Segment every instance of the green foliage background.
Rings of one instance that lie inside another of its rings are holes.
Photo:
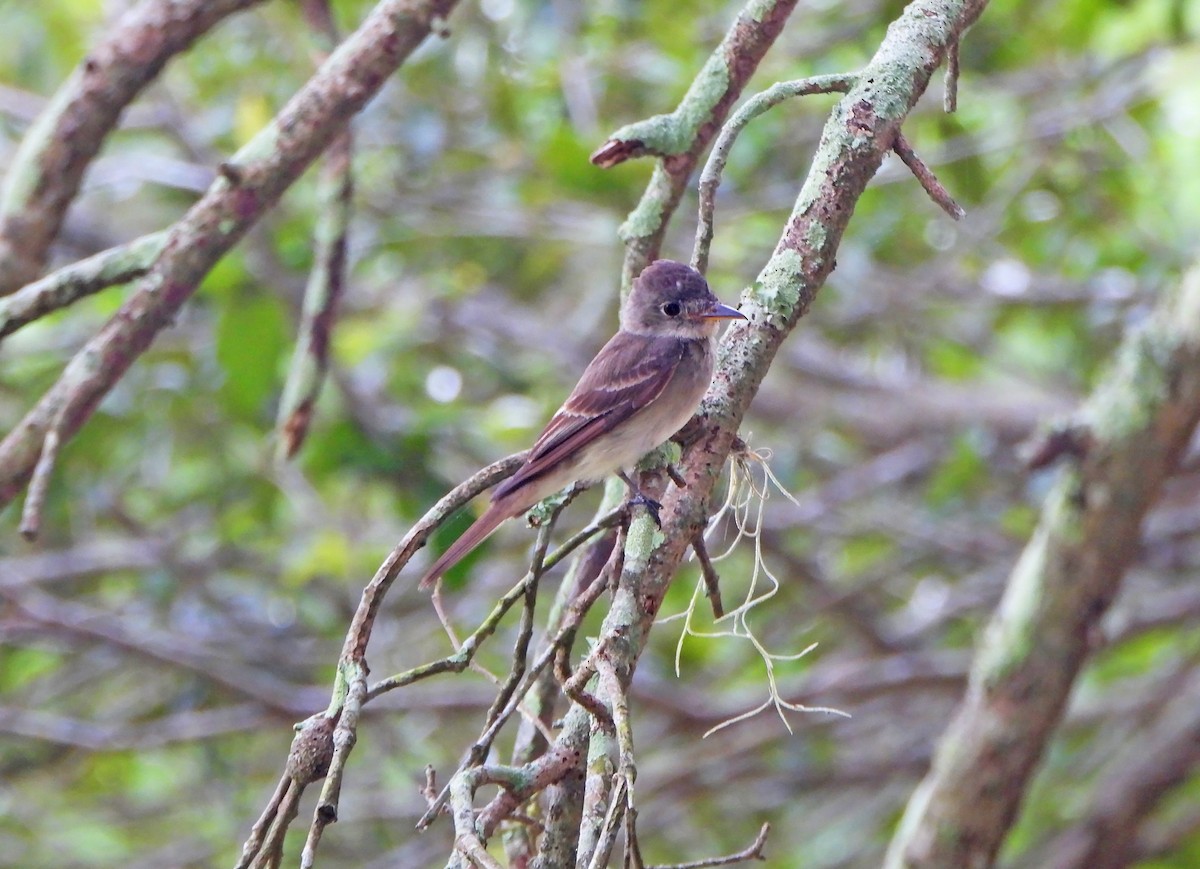
[[[19,505],[0,514],[0,674],[0,866],[229,865],[281,770],[292,722],[324,706],[342,636],[363,584],[405,529],[453,484],[486,462],[525,447],[614,325],[621,252],[616,230],[648,179],[648,161],[600,171],[586,157],[618,125],[672,108],[737,11],[736,4],[671,0],[585,3],[485,0],[455,13],[450,39],[425,46],[355,123],[357,188],[349,288],[334,335],[334,369],[308,442],[293,467],[273,464],[272,426],[312,251],[313,173],[210,276],[175,328],[164,333],[61,455],[40,543],[29,547],[16,535]],[[970,215],[952,224],[893,159],[860,203],[831,280],[770,375],[743,431],[800,503],[769,502],[762,547],[783,588],[754,621],[773,651],[818,650],[778,669],[786,694],[853,713],[853,719],[792,715],[793,736],[768,714],[700,740],[706,728],[763,700],[766,676],[752,648],[730,640],[687,640],[678,681],[672,669],[679,624],[663,625],[638,677],[639,792],[650,860],[690,860],[743,847],[762,820],[774,821],[770,866],[873,866],[958,694],[975,634],[1031,526],[1050,475],[1023,472],[1015,445],[1085,395],[1119,338],[1195,258],[1200,214],[1200,3],[1162,0],[993,3],[964,43],[959,112],[948,117],[931,91],[905,132]],[[168,69],[131,110],[89,175],[55,254],[62,263],[170,224],[198,196],[219,162],[262,127],[313,71],[315,44],[294,3],[271,3],[231,19]],[[340,821],[325,837],[326,866],[431,865],[448,851],[448,824],[417,837],[418,781],[426,762],[448,773],[487,709],[489,682],[472,674],[419,687],[371,708],[347,780]],[[734,150],[719,201],[710,282],[732,302],[770,253],[804,176],[830,97],[783,105],[750,127]],[[79,1],[0,2],[0,162],[122,4]],[[1073,718],[1054,747],[1004,858],[1031,867],[1053,835],[1086,814],[1103,767],[1138,725],[1134,714]],[[859,67],[868,59],[900,2],[802,3],[750,86]],[[27,328],[0,345],[0,428],[9,429],[123,299],[118,287]],[[1196,656],[1195,624],[1169,620],[1110,649],[1087,673],[1077,701],[1087,710],[1151,689]],[[1195,574],[1193,499],[1186,479],[1164,505],[1129,593],[1175,592]],[[445,653],[448,644],[413,582],[389,601],[370,656],[376,677]],[[513,579],[532,537],[511,527],[449,578],[456,617],[470,626]],[[839,686],[885,663],[944,666],[945,677],[859,696]],[[686,260],[694,228],[694,192],[677,217],[663,255]],[[1149,866],[1196,866],[1200,839],[1186,834]],[[722,567],[731,600],[743,589],[753,559],[746,543]],[[1162,808],[1162,824],[1198,815],[1184,793]],[[339,24],[351,30],[371,4],[336,2]],[[686,605],[695,569],[687,567],[667,608]],[[483,660],[502,670],[512,624]],[[872,624],[893,646],[873,648]]]

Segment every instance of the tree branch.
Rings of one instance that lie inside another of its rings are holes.
[[[701,174],[699,185],[699,215],[692,264],[701,274],[707,271],[709,251],[714,229],[715,195],[731,150],[737,138],[749,122],[785,100],[799,96],[828,93],[846,93],[856,80],[853,74],[820,76],[804,79],[777,83],[746,101],[722,128]]]
[[[628,289],[636,275],[658,256],[669,219],[677,207],[699,159],[720,128],[759,63],[776,39],[796,4],[796,0],[749,0],[674,111],[630,124],[617,130],[591,157],[593,163],[606,169],[637,156],[652,155],[659,157],[651,179],[638,205],[618,231],[626,246],[621,285]]]
[[[147,274],[166,243],[166,232],[156,232],[101,252],[74,263],[23,287],[8,297],[0,298],[0,339],[55,310],[65,307],[80,299],[114,285],[124,283]]]
[[[147,0],[125,14],[77,68],[25,136],[7,172],[0,200],[0,297],[13,292],[40,274],[68,207],[78,191],[84,173],[125,108],[173,56],[187,50],[190,45],[225,18],[262,0],[193,0],[166,3]]]
[[[1082,409],[1079,421],[1090,429],[1090,447],[1078,462],[1063,470],[1043,509],[1041,521],[1010,576],[1005,596],[977,652],[964,703],[943,737],[931,771],[912,798],[888,853],[887,867],[990,865],[1020,804],[1027,783],[1054,729],[1096,629],[1137,549],[1142,519],[1178,462],[1200,418],[1200,266],[1195,266],[1159,306],[1150,324],[1125,336],[1116,365]]]
[[[61,416],[63,440],[76,433],[110,389],[164,327],[168,326],[211,268],[277,200],[379,89],[390,76],[456,5],[458,0],[381,0],[360,27],[289,102],[268,128],[260,133],[229,162],[229,168],[170,231],[161,256],[117,314],[74,357],[55,384],[0,445],[0,508],[9,502],[28,480],[51,422]]]
[[[284,458],[294,457],[306,438],[316,403],[329,367],[329,348],[337,312],[347,279],[347,253],[349,226],[353,208],[354,184],[354,138],[348,126],[335,139],[323,161],[317,187],[317,223],[314,233],[314,260],[305,291],[298,337],[281,398],[276,427],[278,454]],[[336,47],[338,35],[327,0],[306,0],[302,7],[306,18],[328,53]]]

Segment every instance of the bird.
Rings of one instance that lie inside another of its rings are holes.
[[[747,319],[741,312],[720,302],[700,272],[681,262],[659,259],[640,272],[620,310],[619,329],[590,362],[572,392],[540,433],[521,468],[494,489],[489,506],[435,561],[419,583],[427,589],[507,520],[523,514],[542,499],[577,482],[596,482],[612,474],[632,467],[640,458],[678,432],[694,414],[711,381],[714,367],[716,333],[721,320]]]

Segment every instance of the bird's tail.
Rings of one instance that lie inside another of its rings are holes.
[[[428,589],[448,570],[456,564],[491,534],[506,520],[523,511],[515,510],[512,502],[504,498],[492,502],[484,513],[438,558],[420,581],[419,588]]]

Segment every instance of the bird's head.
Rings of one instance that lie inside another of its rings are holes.
[[[670,260],[657,260],[641,272],[623,306],[621,313],[621,329],[638,334],[696,339],[713,335],[721,319],[747,319],[739,311],[720,302],[710,289],[704,277],[688,265]]]

